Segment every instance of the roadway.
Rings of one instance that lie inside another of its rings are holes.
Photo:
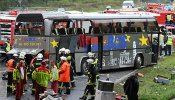
[[[85,90],[86,82],[88,77],[83,75],[76,76],[75,79],[76,83],[75,81],[76,87],[73,89],[71,89],[71,94],[69,95],[63,95],[63,98],[65,98],[65,100],[79,100],[79,96],[80,98],[83,94],[84,88]],[[130,68],[128,69],[120,69],[109,71],[105,71],[101,73],[100,74],[100,79],[104,80],[106,79],[106,75],[109,74],[110,78],[109,76],[110,81],[116,82],[122,80],[122,78],[128,77],[127,76],[127,75],[135,71],[135,70]],[[0,87],[0,94],[1,98],[3,96],[5,97],[0,100],[13,100],[15,99],[15,96],[13,95],[9,96],[5,99],[6,93],[6,86],[4,84],[7,82],[5,80],[1,80],[2,74],[0,74],[0,86],[4,85],[3,86],[4,87]],[[34,100],[34,98],[31,94],[31,81],[28,81],[26,86],[26,90],[21,99],[22,100]],[[2,73],[5,69],[5,68],[1,63],[0,65],[0,72]]]

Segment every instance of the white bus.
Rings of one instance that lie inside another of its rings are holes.
[[[130,67],[140,68],[140,67],[145,65],[149,65],[157,61],[157,59],[153,59],[157,54],[156,52],[152,52],[152,38],[150,34],[158,34],[158,26],[153,14],[128,14],[124,13],[112,14],[88,13],[69,13],[63,12],[65,13],[57,13],[49,14],[43,13],[23,14],[19,14],[16,21],[19,25],[16,26],[15,37],[16,41],[15,48],[29,49],[29,53],[34,49],[38,50],[39,49],[43,49],[49,51],[49,59],[58,59],[57,53],[60,48],[65,48],[70,49],[72,57],[75,59],[75,64],[74,69],[75,67],[76,72],[84,72],[86,68],[85,64],[84,64],[87,58],[87,53],[91,51],[95,53],[99,61],[99,68],[102,70],[119,68]],[[20,24],[25,24],[25,28],[20,28],[19,29]]]

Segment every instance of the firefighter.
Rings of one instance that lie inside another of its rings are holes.
[[[40,52],[36,57],[36,61],[34,63],[31,68],[31,72],[32,72],[37,68],[41,66],[41,63],[43,59],[43,56]],[[35,93],[35,89],[36,91],[35,87],[35,83],[37,83],[32,79],[33,86],[32,87],[32,91],[31,95],[34,95]]]
[[[98,64],[98,60],[95,55],[95,53],[89,52],[88,53],[88,57],[89,59],[93,59],[94,61],[94,65],[96,69],[97,73],[97,79],[99,79],[99,69],[100,71]],[[100,66],[100,68],[101,68],[101,67]]]
[[[14,87],[12,83],[13,81],[13,71],[16,65],[16,63],[18,59],[18,54],[15,53],[15,55],[14,53],[12,59],[8,60],[6,64],[7,68],[8,77],[7,88],[7,94],[10,95],[13,91],[12,90]]]
[[[40,93],[44,93],[44,92],[48,86],[48,83],[50,79],[50,73],[48,69],[46,67],[46,63],[43,61],[42,60],[41,66],[35,69],[32,74],[32,79],[36,81],[36,88],[35,86],[36,90],[35,95],[35,100],[39,100],[39,95]]]
[[[61,48],[58,53],[58,55],[57,66],[59,69],[59,65],[61,61],[60,57],[65,55],[65,51],[66,49],[65,48]]]
[[[54,61],[52,61],[51,64],[52,68],[51,69],[51,81],[50,79],[51,83],[51,90],[52,88],[54,92],[57,93],[58,93],[58,78],[59,80],[58,68],[56,66]]]
[[[26,65],[24,61],[25,60],[20,60],[20,61],[17,65],[17,66],[13,71],[13,79],[14,83],[16,86],[16,100],[20,100],[22,95],[23,95],[24,87],[24,86],[26,83],[26,74],[27,76],[26,71]],[[22,58],[22,55],[21,56]]]
[[[74,61],[70,54],[70,50],[68,49],[65,50],[65,55],[69,64],[70,64],[70,79],[71,87],[74,88],[75,86],[74,73],[74,71],[75,73],[74,68],[72,63],[74,63]]]
[[[66,88],[66,92],[63,94],[70,94],[70,84],[69,86],[70,78],[70,65],[67,61],[67,58],[63,56],[61,57],[60,57],[62,65],[60,66],[59,71],[59,76],[60,74],[59,81],[59,92],[61,95],[63,88],[64,85]]]
[[[86,100],[89,93],[90,93],[91,98],[88,100],[94,100],[95,96],[95,91],[96,83],[96,79],[97,71],[94,64],[94,60],[92,59],[87,59],[87,64],[89,69],[88,70],[88,79],[86,87],[84,91],[84,93],[82,97],[79,98],[85,100]]]

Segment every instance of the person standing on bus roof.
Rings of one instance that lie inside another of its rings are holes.
[[[171,32],[167,32],[168,39],[167,40],[166,44],[165,55],[167,55],[167,53],[170,57],[171,53],[171,49],[173,48],[171,48],[173,44],[173,40],[172,33]]]

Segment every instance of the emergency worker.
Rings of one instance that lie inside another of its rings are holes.
[[[166,44],[165,55],[169,55],[170,57],[171,53],[171,48],[173,43],[173,39],[172,34],[171,32],[167,32],[168,38]]]
[[[51,71],[51,81],[50,79],[51,83],[51,90],[52,88],[54,92],[57,93],[58,93],[58,81],[59,77],[58,68],[56,66],[54,61],[51,62],[51,68],[52,66]]]
[[[68,49],[65,50],[65,55],[69,64],[70,64],[70,79],[71,87],[74,88],[75,86],[74,73],[75,72],[74,69],[73,65],[74,61],[75,60],[71,57],[70,52],[70,50]]]
[[[65,48],[61,48],[59,51],[58,55],[57,66],[59,69],[61,65],[62,65],[60,57],[65,56],[65,51],[66,49]]]
[[[60,66],[59,71],[59,76],[60,74],[59,81],[59,93],[61,94],[63,90],[63,86],[67,87],[66,88],[66,92],[63,94],[70,94],[70,84],[69,86],[70,78],[70,65],[67,61],[67,58],[63,56],[61,57],[60,57],[62,65]]]
[[[5,46],[4,46],[5,48],[5,52],[9,52],[11,49],[10,43],[10,39],[8,37],[6,43],[5,41]]]
[[[89,52],[88,53],[88,59],[93,59],[95,61],[93,63],[96,69],[97,73],[97,79],[99,79],[99,69],[100,71],[98,64],[98,60],[95,55],[95,53]],[[101,68],[101,67],[100,66],[100,68]]]
[[[7,93],[8,95],[12,93],[13,91],[11,90],[15,88],[14,87],[12,83],[13,81],[13,71],[16,66],[16,65],[18,58],[18,54],[13,54],[13,55],[12,59],[8,60],[6,64],[7,68],[8,77],[7,88]]]
[[[32,72],[37,68],[41,66],[41,63],[43,59],[43,56],[40,52],[36,57],[36,61],[34,63],[31,68],[31,72]],[[36,82],[32,79],[33,86],[32,87],[32,91],[31,95],[34,95],[36,90],[35,88],[36,86],[35,87],[36,83],[35,85]]]
[[[31,51],[31,56],[30,56],[30,64],[29,64],[29,68],[27,69],[27,74],[29,76],[30,79],[32,75],[32,71],[34,70],[34,64],[35,64],[37,58],[37,53],[36,50],[33,50]],[[33,70],[32,70],[33,69]]]
[[[26,83],[26,76],[27,78],[26,74],[27,76],[26,71],[26,65],[24,61],[25,60],[20,60],[20,61],[17,65],[17,66],[13,71],[13,80],[16,86],[16,100],[20,100],[22,95],[23,95],[24,87],[24,86]]]
[[[85,89],[84,92],[83,96],[79,98],[85,100],[86,100],[88,96],[89,92],[91,97],[89,100],[94,100],[95,96],[95,91],[96,83],[96,79],[97,71],[94,65],[94,60],[92,59],[87,59],[87,64],[89,69],[88,70],[88,80],[86,84],[87,84]]]
[[[5,59],[2,60],[2,62],[6,62],[10,59],[10,55],[8,54],[7,54],[11,49],[10,43],[10,39],[8,37],[7,40],[4,45],[3,47],[5,52],[6,52],[6,56]]]
[[[43,61],[41,64],[41,66],[35,69],[32,74],[32,79],[36,81],[36,88],[35,86],[36,90],[35,95],[35,100],[39,100],[39,95],[40,93],[44,93],[44,92],[46,89],[48,85],[48,83],[50,79],[50,73],[48,69],[46,67],[46,63]]]

